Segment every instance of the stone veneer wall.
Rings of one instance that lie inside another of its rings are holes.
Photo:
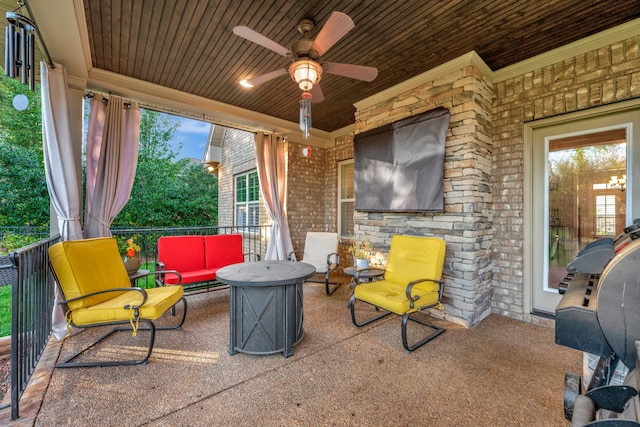
[[[405,234],[442,237],[447,243],[444,276],[444,292],[445,316],[472,327],[491,312],[491,270],[490,253],[493,235],[491,201],[492,143],[491,115],[493,87],[478,68],[468,65],[459,70],[449,71],[400,94],[380,101],[366,108],[358,108],[356,115],[356,134],[442,106],[448,108],[452,115],[446,141],[444,187],[445,211],[440,213],[416,213],[408,214],[355,212],[355,232],[358,237],[369,237],[376,248],[388,250],[393,234]]]
[[[523,74],[494,83],[496,97],[494,102],[493,127],[493,163],[492,180],[494,199],[494,237],[492,250],[493,276],[493,289],[492,312],[535,323],[548,323],[542,318],[533,317],[524,309],[523,246],[522,238],[524,229],[523,211],[524,153],[524,123],[531,121],[639,97],[640,93],[640,61],[639,50],[640,36],[627,39]]]

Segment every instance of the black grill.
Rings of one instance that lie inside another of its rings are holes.
[[[604,357],[617,356],[630,370],[635,367],[635,355],[634,341],[640,339],[640,238],[640,226],[634,222],[623,234],[614,239],[607,238],[598,240],[586,246],[567,267],[569,274],[560,285],[560,292],[565,294],[556,309],[555,327],[556,331],[556,343],[562,345]]]

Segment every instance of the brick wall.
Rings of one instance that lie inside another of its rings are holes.
[[[221,143],[221,161],[218,176],[218,226],[230,226],[234,225],[233,221],[234,209],[234,179],[235,175],[249,171],[256,168],[256,157],[254,141],[254,134],[249,132],[228,128]],[[261,224],[269,224],[269,217],[265,210],[261,198],[260,219]]]
[[[330,208],[335,191],[330,188],[336,184],[332,182],[336,179],[334,161],[328,157],[332,154],[327,150],[311,147],[311,156],[307,158],[303,156],[302,151],[305,146],[294,142],[289,142],[288,163],[288,207],[287,211],[294,250],[303,251],[307,231],[335,231],[335,206]]]
[[[356,113],[356,134],[442,106],[447,108],[452,115],[446,140],[444,188],[445,211],[441,213],[423,213],[407,214],[355,212],[355,232],[358,237],[369,237],[376,248],[387,251],[393,234],[406,234],[442,237],[447,243],[447,250],[444,274],[445,285],[444,292],[445,313],[447,317],[471,326],[476,324],[491,312],[491,271],[490,253],[493,234],[491,204],[492,140],[491,117],[493,86],[477,67],[467,65],[460,69],[450,70],[403,93],[380,101],[374,105],[358,109]]]
[[[639,38],[634,37],[576,56],[567,58],[554,64],[494,83],[496,97],[494,101],[493,128],[493,162],[492,181],[494,200],[494,235],[492,251],[493,275],[493,289],[492,312],[531,322],[539,321],[524,310],[523,261],[523,222],[524,142],[524,122],[555,116],[638,97],[640,96],[640,59],[638,50]]]

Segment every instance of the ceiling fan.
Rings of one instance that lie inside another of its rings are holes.
[[[303,92],[303,98],[319,102],[325,98],[318,83],[323,73],[332,74],[369,82],[375,79],[378,73],[377,68],[350,64],[327,62],[319,62],[319,58],[323,55],[355,26],[351,18],[342,12],[333,12],[314,40],[309,39],[315,28],[315,23],[309,19],[302,19],[297,27],[303,38],[295,42],[289,50],[272,40],[245,26],[237,26],[233,28],[233,33],[250,41],[273,51],[287,58],[292,61],[289,67],[277,70],[249,79],[241,80],[240,85],[247,87],[253,87],[261,84],[288,73]]]

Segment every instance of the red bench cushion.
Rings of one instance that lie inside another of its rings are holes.
[[[181,285],[185,285],[193,283],[206,282],[215,280],[216,276],[216,270],[207,269],[201,270],[180,271],[181,277]],[[165,276],[165,285],[173,285],[177,284],[177,277],[175,274],[167,273]]]
[[[166,270],[178,270],[180,273],[201,270],[205,270],[204,241],[203,236],[166,236],[158,238],[158,261],[163,262]]]
[[[225,235],[217,235],[205,236],[205,268],[216,270],[228,265],[244,262],[242,242],[242,238],[240,234],[229,234]]]

